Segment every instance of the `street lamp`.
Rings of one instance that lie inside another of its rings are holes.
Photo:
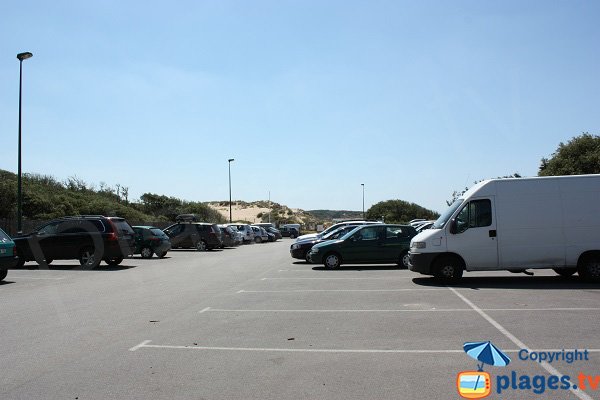
[[[22,101],[22,61],[32,57],[32,53],[28,52],[18,53],[17,57],[20,62],[19,91],[19,110],[18,133],[18,188],[17,211],[17,232],[22,234],[22,172],[21,149],[22,135],[21,131]]]
[[[232,158],[233,159],[228,159],[229,179],[229,222],[232,223],[232,205],[231,186],[231,162],[235,160]]]
[[[364,202],[364,183],[361,183],[362,189],[362,212],[363,220],[365,220]]]

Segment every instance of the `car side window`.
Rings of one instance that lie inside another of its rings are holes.
[[[183,229],[183,226],[181,225],[176,225],[171,228],[165,229],[165,231],[167,234],[172,236],[177,235],[181,233]]]
[[[73,221],[65,221],[63,222],[58,226],[57,233],[65,234],[69,234],[82,233],[86,232],[80,221],[75,220]]]
[[[58,225],[60,224],[60,221],[56,222],[50,223],[38,230],[38,234],[46,235],[51,234],[56,234],[58,229]]]
[[[360,230],[354,234],[354,238],[355,237],[360,240],[365,241],[374,241],[378,239],[378,231],[380,230],[375,227],[369,227]]]
[[[386,227],[386,239],[390,240],[393,239],[398,239],[407,236],[405,232],[403,232],[402,228],[398,227]]]
[[[475,200],[471,201],[461,210],[456,219],[457,233],[461,233],[470,228],[474,228],[490,226],[492,223],[492,218],[491,201],[487,198],[482,200]]]

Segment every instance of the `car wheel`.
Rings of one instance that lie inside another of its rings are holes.
[[[324,257],[324,261],[323,262],[325,267],[328,268],[332,269],[337,268],[341,265],[341,259],[339,255],[335,253],[329,253]]]
[[[21,251],[17,250],[18,261],[17,262],[16,267],[19,268],[23,268],[25,263],[26,262],[24,257]]]
[[[207,247],[206,243],[202,240],[201,240],[196,243],[196,250],[201,251],[207,251]]]
[[[255,237],[255,243],[260,243],[262,242],[262,238],[260,237]]]
[[[401,253],[399,259],[398,264],[401,268],[408,269],[410,264],[410,257],[408,252],[406,251],[405,251]]]
[[[575,268],[553,268],[554,271],[559,275],[563,277],[569,277],[573,275],[573,274],[577,272],[577,269]]]
[[[166,256],[167,252],[168,251],[163,251],[165,252],[160,252],[156,253],[156,256],[159,258],[164,258]]]
[[[461,262],[457,259],[453,257],[443,257],[437,261],[434,270],[434,274],[435,278],[443,281],[452,282],[458,281],[462,277],[464,268]]]
[[[151,248],[147,247],[143,247],[140,252],[142,258],[147,259],[148,259],[152,258],[153,252],[153,251]]]
[[[304,258],[307,263],[310,263],[309,251],[306,251],[304,255]]]
[[[290,234],[290,239],[295,239],[296,238],[295,234],[291,233],[293,234]]]
[[[8,271],[7,269],[2,269],[4,270],[0,270],[0,281],[4,280],[6,278]]]
[[[115,257],[117,258],[106,259],[105,261],[108,265],[112,266],[116,266],[120,264],[123,260],[125,258],[121,257]]]
[[[593,256],[588,256],[581,260],[577,268],[577,271],[580,277],[587,280],[594,281],[600,281],[600,257],[595,255],[591,255]]]
[[[80,252],[79,259],[80,265],[92,269],[98,267],[101,261],[100,257],[96,258],[94,252],[95,252],[94,248],[89,247],[84,249]]]

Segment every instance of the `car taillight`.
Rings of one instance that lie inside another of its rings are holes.
[[[118,239],[117,235],[115,234],[117,233],[112,232],[108,234],[107,240],[110,241],[117,241]]]

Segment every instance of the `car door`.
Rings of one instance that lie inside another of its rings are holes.
[[[384,231],[385,235],[384,243],[381,250],[382,257],[384,262],[395,263],[399,261],[400,255],[403,251],[407,251],[410,246],[410,236],[407,228],[403,228],[402,226],[386,226]]]
[[[28,246],[32,254],[32,258],[39,262],[43,259],[49,260],[50,259],[58,259],[62,253],[61,248],[62,245],[59,231],[62,221],[54,221],[42,227],[33,235],[32,235],[28,241]]]
[[[384,227],[380,226],[366,226],[356,232],[344,242],[344,246],[341,247],[342,252],[341,256],[345,263],[350,263],[354,262],[359,263],[379,262],[383,259],[382,250],[384,243]]]
[[[448,240],[448,251],[458,254],[464,259],[468,270],[471,266],[480,269],[496,269],[498,266],[498,244],[496,232],[496,221],[494,213],[493,200],[493,196],[489,198],[473,199],[464,205],[450,225],[452,240]]]
[[[182,247],[183,237],[182,232],[183,234],[183,226],[182,224],[178,224],[169,227],[164,230],[164,231],[169,237],[172,244],[173,248],[178,247]]]

